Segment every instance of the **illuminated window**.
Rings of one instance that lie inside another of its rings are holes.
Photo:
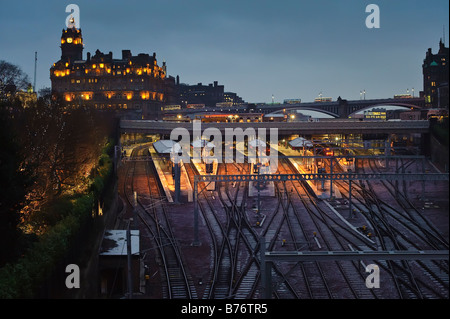
[[[100,63],[99,66],[100,68],[104,68],[104,64],[102,63]]]
[[[64,44],[65,43],[65,39],[61,39],[61,44]]]
[[[436,82],[432,81],[434,82],[431,82],[431,86],[434,86],[432,87],[436,86]]]
[[[142,91],[141,94],[141,98],[144,100],[148,100],[150,97],[150,92],[148,91]]]
[[[73,41],[73,39],[71,38],[67,38],[67,43],[72,43]]]

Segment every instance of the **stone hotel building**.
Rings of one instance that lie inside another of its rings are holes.
[[[122,57],[114,60],[112,52],[105,54],[97,50],[94,55],[87,53],[87,58],[83,61],[83,50],[84,46],[81,29],[77,29],[72,18],[67,29],[63,29],[61,39],[61,59],[50,68],[50,75],[52,86],[52,94],[61,98],[67,107],[90,107],[98,109],[131,110],[142,112],[142,118],[151,119],[157,119],[161,117],[161,111],[164,105],[178,103],[175,82],[175,78],[167,76],[165,62],[160,66],[158,65],[155,52],[153,55],[145,54],[132,55],[130,50],[122,50]]]

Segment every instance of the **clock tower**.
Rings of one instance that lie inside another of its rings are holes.
[[[68,28],[62,31],[61,42],[61,50],[62,54],[61,56],[61,60],[71,63],[78,60],[82,60],[83,45],[83,41],[81,31],[81,29],[76,28],[75,21],[73,17],[71,17],[68,24]]]

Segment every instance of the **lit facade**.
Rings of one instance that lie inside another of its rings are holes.
[[[50,68],[50,77],[52,85],[52,94],[59,95],[67,107],[90,107],[98,109],[131,110],[142,111],[142,117],[152,119],[159,117],[164,104],[176,104],[177,100],[175,88],[175,78],[166,76],[166,65],[158,66],[155,52],[153,55],[145,54],[132,55],[130,50],[122,50],[122,59],[113,59],[112,52],[105,54],[97,50],[93,56],[87,52],[87,59],[83,61],[83,53],[84,45],[81,30],[73,25],[62,31],[61,42],[61,59]]]
[[[449,69],[448,65],[449,53],[449,48],[445,46],[441,39],[439,46],[439,50],[437,54],[433,54],[431,48],[428,49],[422,66],[423,70],[423,81],[424,89],[423,93],[425,100],[425,104],[427,107],[440,108],[448,108],[449,98]]]
[[[387,114],[386,109],[382,108],[375,108],[371,110],[364,111],[364,120],[378,120],[383,121],[387,120]]]

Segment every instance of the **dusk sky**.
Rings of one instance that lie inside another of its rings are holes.
[[[79,5],[81,27],[85,44],[83,56],[98,49],[104,53],[113,52],[113,57],[120,59],[122,49],[130,49],[133,55],[156,52],[159,66],[166,60],[168,75],[179,75],[181,83],[194,84],[199,83],[208,84],[217,81],[225,86],[225,91],[235,92],[247,102],[271,102],[273,93],[276,102],[297,98],[305,102],[313,101],[320,93],[327,97],[355,100],[360,98],[360,91],[366,89],[366,98],[389,98],[414,87],[416,97],[423,88],[421,66],[428,47],[436,53],[445,28],[445,42],[448,47],[449,0],[413,0],[376,0],[370,1],[348,0],[273,1],[261,0],[210,0],[92,1],[77,0],[69,1],[48,1],[0,0],[0,59],[20,66],[33,83],[34,69],[34,52],[38,51],[37,88],[50,87],[49,67],[61,58],[60,39],[68,14],[64,11],[67,5],[73,3]],[[366,28],[366,6],[372,3],[380,7],[380,29]]]

